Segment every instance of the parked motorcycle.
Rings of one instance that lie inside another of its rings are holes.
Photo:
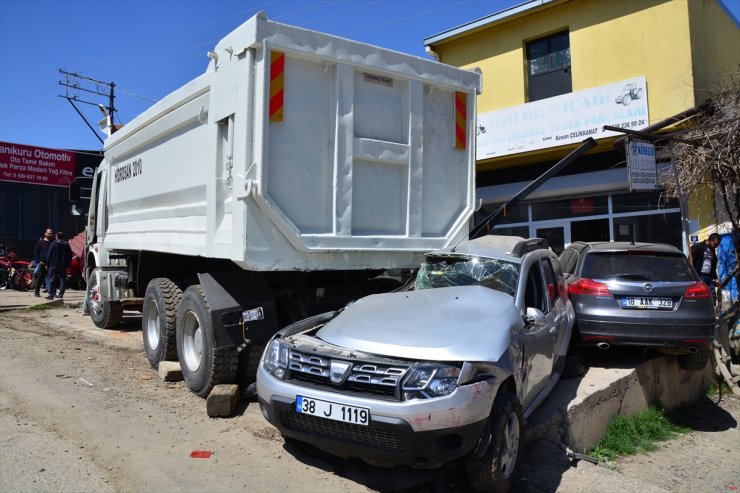
[[[32,269],[30,267],[30,261],[19,259],[17,255],[10,246],[4,244],[0,244],[0,289],[10,288],[20,290],[28,290],[34,288],[35,282]]]
[[[86,287],[86,279],[85,281],[81,260],[76,254],[72,258],[70,266],[66,270],[67,282],[67,286],[72,289],[79,290],[84,290]]]

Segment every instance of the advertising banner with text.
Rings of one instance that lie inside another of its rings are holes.
[[[604,125],[637,130],[649,126],[646,78],[639,77],[545,99],[497,111],[479,114],[477,121],[477,141],[476,156],[478,160],[581,142],[589,137],[596,139],[619,135],[615,132],[602,130]]]
[[[74,180],[76,172],[76,154],[73,152],[8,143],[0,141],[0,181],[5,181],[54,186],[68,186]]]
[[[655,154],[655,145],[651,142],[645,141],[628,137],[626,147],[626,157],[630,187],[630,191],[641,190],[656,190],[658,185],[658,181]]]

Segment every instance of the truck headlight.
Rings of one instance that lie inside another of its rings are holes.
[[[262,363],[264,368],[268,373],[277,378],[282,380],[288,366],[288,355],[289,351],[288,346],[277,340],[272,340],[269,344],[264,354]]]
[[[460,369],[456,367],[443,365],[418,365],[412,367],[404,381],[402,387],[404,398],[406,400],[419,399],[425,399],[444,396],[452,393],[458,386],[458,379],[460,375]]]

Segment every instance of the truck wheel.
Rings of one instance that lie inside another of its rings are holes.
[[[520,444],[520,437],[522,429],[522,410],[517,398],[513,394],[506,393],[496,396],[490,418],[491,442],[483,457],[470,459],[466,466],[468,480],[473,489],[477,491],[494,491],[504,493],[509,491],[513,484],[519,460]]]
[[[177,360],[176,329],[176,320],[177,312],[182,296],[182,290],[168,278],[155,278],[150,281],[147,287],[143,303],[142,316],[142,329],[145,353],[152,367],[157,368],[160,362],[166,360]]]
[[[100,290],[95,272],[92,272],[88,283],[90,287],[88,299],[88,306],[91,319],[96,326],[102,329],[109,329],[115,327],[120,324],[122,318],[123,310],[119,302],[106,302],[101,299]]]
[[[711,353],[709,349],[702,349],[697,352],[677,356],[677,360],[680,368],[695,371],[701,370],[705,368],[710,358]]]
[[[256,382],[256,376],[262,354],[264,351],[266,344],[250,343],[247,348],[239,354],[239,364],[238,383],[243,385],[248,386]]]
[[[232,383],[236,377],[238,365],[238,352],[234,349],[215,349],[215,336],[211,318],[210,310],[201,285],[193,285],[186,289],[181,300],[176,319],[176,336],[177,350],[184,380],[191,391],[201,397],[207,397],[214,385],[225,383]]]

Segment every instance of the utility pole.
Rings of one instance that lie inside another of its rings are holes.
[[[74,102],[84,103],[98,107],[105,116],[110,118],[110,122],[111,134],[117,129],[113,124],[113,120],[115,112],[114,102],[115,96],[115,83],[101,81],[75,73],[69,72],[59,68],[59,72],[63,77],[58,84],[65,87],[65,94],[58,96],[68,100],[75,110],[102,144],[103,140],[93,126],[84,115]],[[96,96],[107,96],[108,102],[108,106],[96,102],[85,100],[80,97],[80,93],[87,93]]]

